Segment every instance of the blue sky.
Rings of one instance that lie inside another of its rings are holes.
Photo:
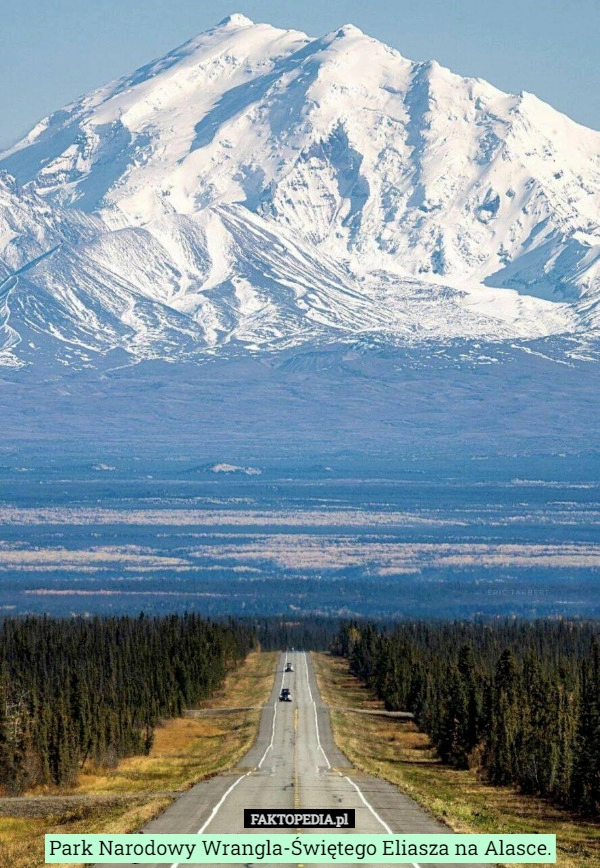
[[[387,0],[305,0],[295,3],[290,0],[107,0],[0,0],[3,15],[0,33],[0,145],[6,146],[24,134],[36,121],[82,93],[134,69],[211,26],[231,12],[239,11],[253,19],[321,35],[348,21],[400,50],[406,57],[417,60],[435,59],[459,73],[485,78],[502,89],[513,92],[529,90],[582,123],[600,130],[600,0]]]

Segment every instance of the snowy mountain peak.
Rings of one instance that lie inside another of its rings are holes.
[[[234,13],[225,17],[217,26],[220,27],[246,27],[253,26],[254,22],[243,14],[239,13]]]
[[[402,342],[470,336],[496,340],[589,332],[600,320],[600,134],[580,126],[531,95],[509,96],[484,81],[454,74],[433,61],[416,64],[349,24],[318,39],[251,21],[238,13],[130,75],[91,92],[38,124],[27,137],[0,156],[0,170],[15,176],[18,184],[0,175],[0,279],[19,270],[19,283],[1,294],[0,329],[23,330],[50,331],[56,339],[86,348],[124,347],[136,357],[212,351],[225,347],[270,348],[368,331]]]
[[[334,31],[337,37],[342,38],[350,36],[363,36],[365,35],[362,30],[350,23],[349,23],[342,26],[335,31]]]

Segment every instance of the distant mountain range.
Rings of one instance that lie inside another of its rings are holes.
[[[503,341],[562,335],[589,342],[600,325],[600,133],[581,127],[529,94],[506,95],[480,79],[461,78],[433,62],[414,63],[349,24],[317,40],[235,15],[129,76],[92,92],[40,122],[28,136],[0,156],[0,253],[4,282],[0,291],[3,362],[30,360],[41,348],[75,365],[119,347],[133,358],[174,359],[223,350],[261,352],[372,335],[401,346],[456,339]]]

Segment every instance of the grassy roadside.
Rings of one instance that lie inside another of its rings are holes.
[[[261,706],[267,699],[272,689],[277,653],[252,653],[240,667],[228,677],[223,688],[201,706],[199,714],[167,721],[156,729],[154,745],[149,756],[127,758],[108,770],[89,763],[84,769],[76,785],[68,790],[39,789],[28,794],[32,799],[50,795],[81,796],[81,802],[71,809],[39,818],[0,816],[0,864],[16,868],[37,868],[44,865],[44,835],[48,833],[125,833],[134,831],[164,810],[174,799],[166,793],[187,789],[197,782],[234,766],[255,741],[261,711],[250,706]],[[85,796],[136,794],[134,803],[106,805],[85,804]],[[231,707],[245,710],[231,712]]]
[[[474,772],[454,770],[444,766],[437,759],[426,735],[419,732],[413,723],[390,718],[333,710],[331,715],[334,735],[337,744],[357,768],[392,782],[422,805],[431,814],[457,832],[470,833],[543,833],[556,834],[558,852],[556,865],[560,868],[600,868],[600,823],[580,822],[566,812],[556,809],[539,799],[524,796],[509,787],[492,787],[479,780]],[[382,704],[348,672],[345,661],[325,654],[312,653],[312,657],[319,686],[324,701],[333,707],[382,708]]]
[[[150,798],[143,803],[134,806],[94,807],[82,806],[57,816],[53,815],[42,818],[26,818],[0,817],[0,864],[14,868],[37,868],[44,865],[44,834],[83,834],[106,833],[116,834],[131,832],[156,816],[173,801],[168,798]],[[67,868],[76,868],[71,863]]]

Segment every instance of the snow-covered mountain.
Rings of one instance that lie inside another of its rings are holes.
[[[507,95],[483,81],[460,77],[432,62],[415,63],[349,25],[318,39],[234,16],[125,78],[97,90],[43,120],[0,159],[0,343],[5,363],[28,359],[43,349],[69,362],[121,348],[135,359],[195,357],[200,353],[271,350],[375,336],[397,346],[449,340],[526,341],[556,335],[590,343],[600,325],[600,133],[582,127],[529,94]]]

